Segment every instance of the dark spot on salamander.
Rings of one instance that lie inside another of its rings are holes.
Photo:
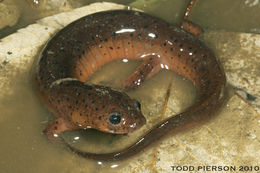
[[[157,23],[159,22],[155,19],[154,18],[153,23]]]
[[[81,47],[77,47],[76,50],[79,51],[81,50]]]
[[[207,56],[206,55],[202,55],[202,58],[207,58]]]
[[[113,50],[113,47],[112,46],[108,47],[112,50]]]
[[[200,63],[204,66],[208,65],[207,64],[207,61],[203,61]]]

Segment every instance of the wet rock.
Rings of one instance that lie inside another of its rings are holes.
[[[40,17],[44,17],[55,14],[62,12],[71,10],[75,8],[76,4],[76,2],[71,3],[71,1],[67,0],[26,0],[26,1],[30,6],[33,9],[39,12],[38,13],[37,15]]]
[[[1,29],[8,26],[10,27],[16,24],[20,16],[20,11],[16,4],[13,0],[0,0],[0,29]]]

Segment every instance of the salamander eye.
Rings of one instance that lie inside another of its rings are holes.
[[[121,115],[119,113],[113,112],[115,113],[111,113],[109,117],[109,122],[114,125],[116,125],[120,123],[121,121]]]
[[[141,111],[141,105],[139,101],[135,100],[134,99],[135,103],[135,104],[139,111]]]

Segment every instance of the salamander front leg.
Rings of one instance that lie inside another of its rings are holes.
[[[134,89],[138,87],[142,84],[145,79],[149,78],[155,74],[159,71],[161,70],[160,63],[160,59],[157,57],[151,57],[143,62],[135,71],[135,72],[131,74],[129,78],[124,82],[123,87],[126,90]]]
[[[78,130],[78,127],[73,124],[67,120],[62,117],[59,117],[46,127],[44,131],[42,132],[47,135],[48,139],[52,141],[60,141],[59,135],[63,132],[67,130]]]

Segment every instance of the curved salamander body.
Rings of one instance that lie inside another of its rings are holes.
[[[95,85],[90,85],[85,83],[91,74],[105,64],[114,60],[121,59],[131,59],[142,60],[143,64],[133,73],[125,83],[124,87],[128,89],[134,88],[140,85],[144,79],[151,76],[163,68],[174,71],[192,81],[197,89],[197,98],[194,104],[184,112],[165,120],[161,122],[134,144],[127,148],[119,152],[104,154],[86,153],[78,150],[68,145],[75,153],[88,158],[104,160],[114,160],[126,158],[138,152],[151,143],[169,132],[177,132],[189,128],[206,121],[214,114],[223,101],[222,97],[225,84],[225,76],[221,68],[219,63],[212,52],[199,41],[190,34],[177,27],[170,25],[164,21],[140,12],[124,10],[101,12],[84,17],[74,22],[67,26],[55,35],[49,42],[43,51],[42,56],[39,62],[39,68],[36,80],[36,88],[41,99],[47,106],[58,118],[45,129],[46,133],[50,136],[60,133],[65,130],[76,130],[82,128],[94,128],[105,132],[121,134],[130,132],[140,127],[146,122],[140,110],[140,104],[123,93],[107,87]]]

